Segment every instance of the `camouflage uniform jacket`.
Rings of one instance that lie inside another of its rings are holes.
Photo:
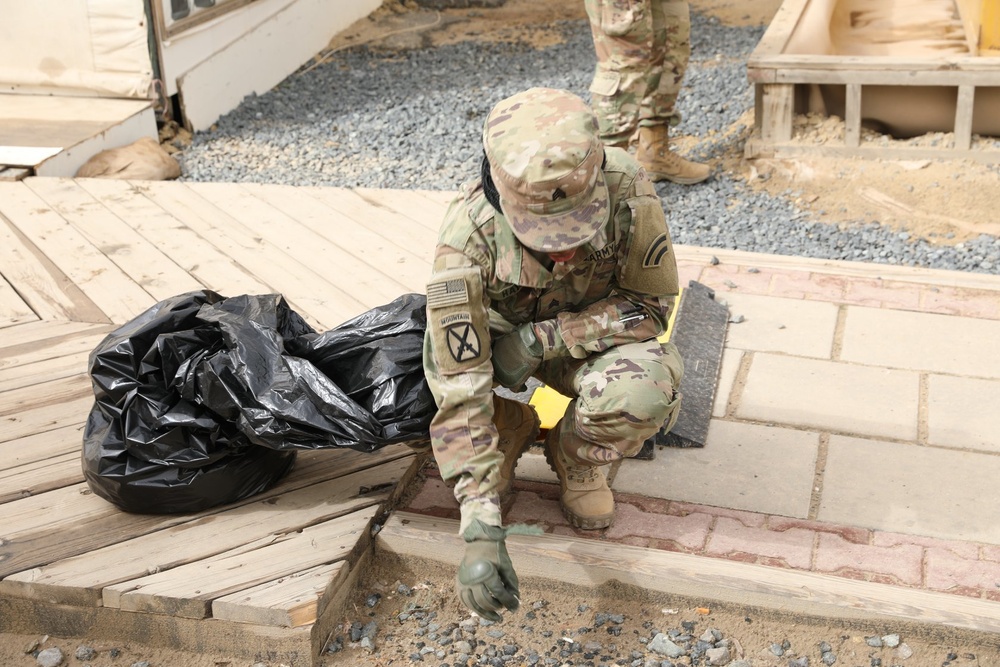
[[[487,201],[479,178],[465,184],[450,206],[439,235],[432,278],[428,288],[428,318],[424,360],[425,372],[439,408],[430,428],[434,454],[444,480],[456,478],[455,495],[462,507],[462,531],[476,518],[490,525],[501,525],[499,503],[494,491],[501,454],[496,449],[497,433],[492,421],[492,364],[489,352],[490,332],[503,333],[520,324],[533,323],[547,360],[566,355],[581,359],[619,344],[648,340],[665,331],[677,290],[676,265],[661,203],[653,185],[636,161],[623,150],[608,148],[604,172],[610,197],[610,220],[591,242],[579,248],[573,260],[547,268],[519,243],[503,216]],[[481,285],[473,287],[467,308],[474,332],[463,334],[464,357],[459,364],[444,346],[449,339],[442,331],[456,316],[443,316],[432,308],[431,295],[436,276],[462,268],[479,270],[470,273]],[[658,272],[656,281],[641,280],[638,273],[647,269]]]

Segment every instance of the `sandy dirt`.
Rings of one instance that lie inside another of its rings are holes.
[[[463,629],[461,638],[470,642],[469,624],[476,628],[474,643],[483,642],[476,651],[485,654],[491,645],[501,653],[505,645],[519,647],[511,666],[529,665],[532,651],[540,657],[539,666],[552,657],[560,665],[628,666],[638,657],[667,659],[650,651],[641,639],[651,640],[658,632],[684,631],[697,638],[712,628],[731,641],[731,661],[744,660],[753,667],[788,667],[791,661],[807,657],[811,666],[823,666],[820,644],[826,642],[836,659],[833,665],[851,667],[963,667],[1000,665],[1000,652],[962,636],[932,636],[901,624],[860,623],[856,624],[781,615],[773,611],[741,606],[720,606],[709,601],[658,594],[616,584],[587,589],[531,579],[521,582],[522,609],[506,615],[502,623],[484,627],[459,604],[453,592],[453,569],[436,563],[400,560],[386,555],[356,590],[340,629],[340,651],[323,656],[327,667],[365,664],[380,667],[413,665],[410,656],[423,648],[450,649],[417,629],[444,635],[452,625]],[[350,629],[373,621],[378,625],[373,652],[358,642],[350,642]],[[898,634],[898,646],[870,647],[868,639]],[[456,656],[439,658],[430,653],[421,664],[453,666]],[[623,622],[599,621],[597,614],[624,616]],[[771,650],[774,644],[785,646],[781,658]],[[676,667],[687,667],[689,659],[677,660]],[[375,607],[368,607],[376,593],[379,597]],[[400,583],[409,589],[408,594],[400,593]],[[432,619],[420,613],[437,612]],[[572,653],[574,641],[582,650]],[[572,651],[569,657],[562,656],[563,649]]]
[[[526,580],[522,585],[523,609],[495,628],[479,628],[477,638],[499,646],[506,643],[519,646],[522,657],[530,650],[557,658],[567,645],[597,641],[602,645],[589,664],[629,666],[631,651],[646,652],[639,638],[694,622],[698,635],[711,627],[733,640],[734,658],[746,658],[753,667],[788,666],[790,658],[809,657],[809,665],[823,665],[817,646],[827,641],[838,657],[836,664],[856,667],[1000,666],[1000,651],[968,637],[928,636],[896,626],[868,627],[781,617],[758,610],[713,607],[710,602],[674,599],[664,596],[636,597],[640,592],[604,589],[586,591]],[[730,132],[735,144],[721,166],[752,185],[775,195],[789,197],[798,207],[831,224],[857,220],[876,221],[939,243],[955,243],[980,233],[1000,234],[1000,223],[994,211],[1000,178],[996,170],[969,162],[891,162],[856,160],[744,160],[739,142],[753,121],[749,113]],[[399,622],[400,611],[422,607],[437,611],[437,624],[457,624],[470,617],[453,596],[451,570],[428,565],[417,574],[407,565],[386,559],[362,584],[340,627],[347,639],[341,651],[324,657],[328,665],[412,665],[410,655],[417,650],[416,621]],[[414,48],[471,39],[528,41],[541,48],[561,38],[558,32],[544,28],[549,21],[585,19],[582,0],[510,0],[501,8],[435,11],[423,9],[408,0],[387,0],[382,8],[337,37],[317,61],[337,50],[361,43],[388,49]],[[61,647],[68,665],[131,665],[145,660],[152,667],[252,666],[258,662],[233,655],[195,655],[135,644],[115,645],[95,639],[0,634],[0,666],[13,667],[37,665],[33,652],[50,647]],[[692,7],[734,25],[766,25],[780,5],[779,0],[692,0]],[[808,131],[806,140],[822,144],[844,131],[835,118],[799,118]],[[374,653],[348,641],[351,623],[378,622]],[[609,634],[604,626],[582,636],[579,628],[594,626],[596,612],[625,614],[620,634]],[[899,648],[871,648],[865,637],[897,632],[913,655],[904,659]],[[95,648],[98,656],[87,664],[73,657],[81,644]],[[789,652],[779,660],[770,650],[771,644],[788,641]],[[395,593],[399,582],[411,587],[419,600]],[[374,591],[383,596],[373,610],[364,601]],[[491,639],[485,632],[502,628],[504,639]],[[431,656],[421,664],[438,665],[444,662]],[[949,140],[945,135],[926,137],[927,142]],[[614,661],[600,663],[601,655],[615,657]],[[577,653],[574,665],[588,663]],[[888,140],[869,133],[866,140]]]

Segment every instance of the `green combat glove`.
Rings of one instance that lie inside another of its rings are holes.
[[[510,534],[542,534],[541,530],[535,527],[517,525],[506,528],[487,525],[477,519],[472,522],[463,534],[466,545],[465,555],[459,567],[456,581],[459,598],[465,606],[490,621],[499,622],[503,619],[498,611],[504,608],[515,612],[519,606],[519,582],[505,545],[505,537]]]
[[[534,332],[533,326],[529,323],[520,326],[512,332],[502,336],[496,340],[492,348],[492,360],[495,378],[503,387],[518,390],[523,388],[527,379],[537,370],[542,360],[543,349]]]

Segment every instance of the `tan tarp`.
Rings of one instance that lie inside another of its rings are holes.
[[[153,77],[148,44],[147,22],[142,0],[0,0],[0,92],[75,94],[149,99],[151,95]]]

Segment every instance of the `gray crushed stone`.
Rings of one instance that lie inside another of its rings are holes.
[[[266,94],[250,97],[218,121],[216,130],[197,133],[190,147],[179,156],[186,181],[250,182],[324,186],[452,190],[477,172],[481,153],[479,139],[483,120],[495,101],[531,86],[563,87],[587,99],[594,61],[592,40],[586,21],[564,21],[551,24],[565,36],[564,43],[540,49],[527,44],[468,43],[390,52],[362,45],[334,53],[325,64],[295,73]],[[720,173],[699,187],[658,184],[675,243],[783,255],[904,265],[995,274],[1000,273],[1000,239],[987,234],[954,246],[941,246],[863,219],[839,227],[820,222],[784,197],[753,191],[733,175]],[[701,139],[689,153],[694,159],[718,157],[739,139],[720,134],[753,105],[752,89],[747,80],[745,62],[765,28],[724,26],[715,17],[692,13],[692,58],[678,106],[683,118],[677,132]]]
[[[850,664],[857,663],[856,638],[841,633],[809,646],[795,646],[782,636],[772,638],[769,652],[779,660],[763,658],[765,651],[754,651],[755,656],[747,655],[748,640],[694,620],[661,623],[605,608],[591,609],[583,605],[577,610],[579,627],[567,629],[567,619],[551,613],[547,601],[537,600],[525,606],[532,611],[507,617],[504,623],[511,631],[502,633],[496,623],[473,617],[456,622],[447,620],[448,612],[442,614],[416,603],[407,603],[401,611],[394,612],[382,623],[353,621],[346,634],[331,637],[322,653],[326,655],[337,654],[349,663],[352,657],[360,659],[372,649],[365,640],[381,644],[379,654],[386,664],[423,663],[451,667],[487,666],[492,667],[567,667],[574,664],[595,667],[750,667],[763,663],[793,667],[839,664],[835,647],[855,655]],[[895,647],[869,645],[866,659],[872,665],[896,665],[914,654],[893,632]],[[926,656],[929,664],[953,664],[959,656],[942,646],[939,655]],[[432,640],[422,630],[433,627],[440,635]],[[372,634],[359,639],[361,627],[373,628]],[[975,654],[967,653],[961,658],[976,661]]]

